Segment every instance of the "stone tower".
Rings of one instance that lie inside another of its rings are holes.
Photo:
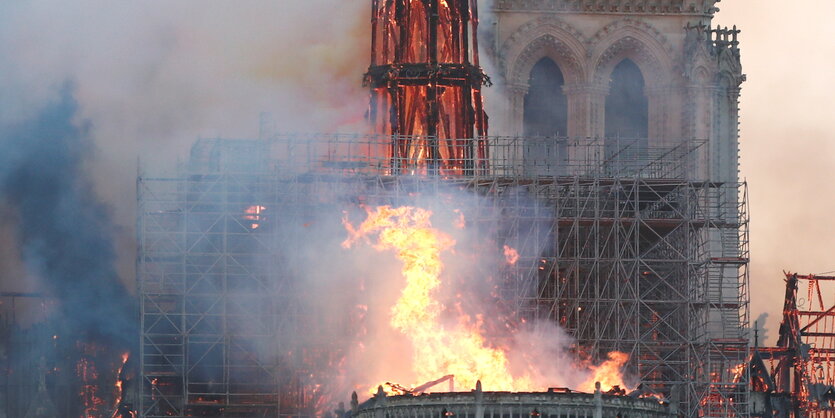
[[[631,216],[645,219],[611,228],[597,217],[584,221],[595,226],[577,248],[596,248],[589,256],[557,257],[554,261],[566,271],[576,270],[575,287],[597,289],[580,298],[590,306],[617,305],[630,298],[635,304],[637,314],[607,314],[604,308],[582,323],[579,314],[565,314],[559,321],[582,346],[615,347],[632,353],[641,380],[671,397],[681,397],[684,416],[746,416],[745,380],[732,368],[743,362],[747,352],[748,282],[747,217],[745,185],[740,183],[738,165],[738,107],[741,84],[745,81],[740,62],[738,30],[712,26],[718,0],[493,0],[492,15],[482,18],[485,51],[493,54],[495,67],[489,72],[501,94],[488,98],[491,118],[491,133],[510,136],[510,140],[525,143],[521,158],[526,165],[569,165],[590,157],[580,151],[585,143],[603,147],[590,160],[601,167],[619,163],[618,157],[634,163],[636,188],[635,207],[628,206],[622,185],[609,186],[607,182],[624,182],[622,172],[606,170],[592,192],[602,195],[617,190],[615,201],[585,207],[612,214],[605,222],[618,223]],[[652,181],[643,183],[654,157],[682,147],[688,148],[682,194],[669,193]],[[583,228],[583,221],[559,220],[568,226],[556,231],[554,254],[564,253],[572,244],[563,237]],[[539,177],[566,176],[566,171],[532,168],[525,172]],[[570,200],[577,191],[557,190],[557,218],[573,211],[560,212],[559,199]],[[556,299],[561,305],[571,305],[572,292],[561,289]],[[600,282],[592,272],[600,266],[613,273]],[[631,280],[634,292],[606,292]],[[632,343],[624,344],[624,329],[638,335]],[[671,218],[655,213],[660,208],[672,209]],[[635,243],[634,253],[627,255],[621,251]],[[615,262],[605,259],[608,250],[617,255]],[[659,200],[642,202],[643,196],[656,196]],[[618,242],[612,249],[604,248],[606,242]],[[639,265],[638,272],[628,270],[629,265]],[[622,271],[610,267],[617,264],[628,268]],[[596,261],[584,267],[584,259]]]
[[[492,125],[494,132],[512,135],[556,136],[574,139],[631,138],[651,146],[672,145],[681,140],[706,140],[700,152],[699,177],[717,181],[736,182],[738,177],[738,102],[740,86],[745,79],[741,69],[736,29],[711,28],[711,20],[718,9],[714,0],[495,0],[493,22],[483,22],[485,26],[494,25],[489,36],[498,67],[492,77],[501,85],[506,101],[504,115],[490,115],[499,122]]]

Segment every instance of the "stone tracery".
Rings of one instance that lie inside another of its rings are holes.
[[[664,35],[655,28],[647,23],[627,18],[610,23],[597,32],[590,40],[590,48],[593,52],[594,74],[590,77],[594,82],[601,83],[607,80],[615,66],[625,58],[631,58],[642,70],[648,83],[648,87],[660,87],[664,82],[668,82],[674,66],[672,58],[674,54],[672,48]]]
[[[499,54],[499,63],[508,84],[517,85],[526,85],[528,74],[535,63],[540,59],[547,56],[555,61],[561,68],[565,75],[567,82],[579,82],[584,77],[585,67],[585,42],[581,33],[570,25],[552,16],[546,16],[528,22],[515,31],[504,43]]]

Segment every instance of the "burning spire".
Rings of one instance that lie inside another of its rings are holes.
[[[464,174],[486,166],[487,148],[483,139],[487,134],[487,118],[483,108],[481,87],[489,84],[489,79],[479,66],[477,39],[478,17],[476,0],[372,0],[372,42],[370,67],[364,79],[365,85],[371,88],[371,102],[368,116],[377,133],[391,136],[392,171],[409,173],[415,171],[448,174]]]

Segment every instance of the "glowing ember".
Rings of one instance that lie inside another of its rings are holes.
[[[515,265],[516,263],[519,259],[519,255],[517,251],[513,248],[507,245],[504,245],[504,254],[506,262],[510,265]]]
[[[127,362],[129,357],[129,352],[124,352],[121,357],[121,364],[118,369],[116,374],[115,393],[115,400],[114,407],[119,408],[120,404],[123,400],[124,396],[123,397],[124,390],[123,386],[124,380],[124,367]]]
[[[730,372],[733,378],[734,383],[735,382],[740,382],[744,376],[744,374],[746,370],[746,365],[745,363],[741,363],[737,365],[730,368]]]
[[[99,375],[93,358],[102,350],[93,344],[77,343],[82,353],[82,357],[76,362],[76,372],[81,384],[79,395],[83,405],[83,411],[82,418],[96,418],[100,416],[102,412],[101,408],[105,405],[105,401],[101,397],[98,392],[98,383]]]
[[[454,211],[457,215],[457,217],[454,221],[454,226],[459,229],[464,229],[466,226],[466,220],[464,214],[459,209],[455,209]]]
[[[266,207],[258,205],[254,205],[247,208],[243,217],[244,220],[251,221],[250,226],[252,230],[259,228],[261,222],[264,218],[262,214],[266,209]]]

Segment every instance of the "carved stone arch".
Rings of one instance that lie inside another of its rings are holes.
[[[721,77],[724,76],[729,78],[732,82],[734,88],[739,88],[746,78],[742,71],[741,65],[739,59],[733,55],[730,51],[721,51],[719,58],[718,73],[717,77]]]
[[[715,71],[709,70],[706,65],[698,65],[690,71],[689,77],[691,82],[695,83],[699,85],[706,85],[711,84],[714,80],[713,74],[715,74]]]
[[[566,84],[575,84],[583,81],[583,70],[581,65],[566,44],[549,34],[545,34],[528,44],[526,48],[517,57],[512,70],[510,79],[514,84],[523,85],[527,85],[529,80],[531,70],[537,62],[544,58],[549,58],[558,65],[565,78]]]
[[[553,60],[560,68],[565,78],[566,84],[580,83],[585,81],[586,65],[585,43],[581,33],[566,23],[552,16],[546,16],[531,21],[520,27],[506,40],[501,49],[500,57],[500,65],[506,82],[511,85],[526,86],[532,68],[541,59],[547,57]]]
[[[629,58],[641,69],[648,88],[661,87],[670,82],[674,71],[673,50],[665,36],[649,24],[631,19],[622,19],[608,25],[602,29],[592,38],[593,52],[592,57],[593,69],[592,80],[601,84],[605,84],[614,68],[619,63],[624,59]]]
[[[728,71],[720,71],[716,76],[714,81],[718,87],[726,89],[735,88],[737,87],[734,74]]]
[[[718,71],[716,61],[704,45],[700,45],[694,49],[685,57],[684,74],[685,79],[691,83],[706,85],[714,82],[714,76]]]

